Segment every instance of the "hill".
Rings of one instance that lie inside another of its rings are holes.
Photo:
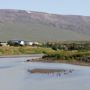
[[[88,16],[84,16],[68,15],[60,15],[47,13],[31,11],[22,10],[0,9],[0,40],[4,40],[19,39],[35,41],[52,41],[69,40],[90,40],[90,17]]]

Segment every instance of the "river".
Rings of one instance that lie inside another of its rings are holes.
[[[67,64],[57,63],[49,63],[33,62],[24,62],[28,59],[40,58],[38,57],[18,57],[12,58],[14,57],[10,58],[9,57],[7,58],[0,58],[0,90],[90,90],[90,67],[86,66],[80,66]],[[29,73],[28,70],[37,69],[37,68],[46,69],[58,69],[73,70],[73,72],[71,73],[66,74],[62,73],[62,74],[58,76],[57,74],[37,74],[39,73],[33,74]]]

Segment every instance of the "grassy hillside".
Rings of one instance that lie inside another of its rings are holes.
[[[0,24],[0,40],[2,41],[14,39],[19,39],[23,40],[22,39],[26,40],[37,41],[53,41],[68,40],[88,40],[90,39],[89,36],[85,35],[80,33],[74,32],[70,30],[58,29],[60,28],[50,26],[37,23],[25,24],[21,23],[17,24],[19,23],[3,23],[5,24]]]
[[[62,15],[50,14],[46,13],[34,12],[28,13],[27,11],[23,10],[0,10],[0,41],[12,39],[21,39],[35,41],[52,41],[69,40],[90,40],[90,17],[78,16]]]

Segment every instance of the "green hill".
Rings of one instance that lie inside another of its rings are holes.
[[[52,41],[69,40],[90,40],[90,27],[89,23],[90,21],[90,17],[82,16],[74,16],[66,15],[68,16],[63,15],[49,14],[48,13],[34,12],[31,11],[31,12],[23,10],[5,10],[1,9],[0,12],[0,38],[1,42],[3,40],[19,39],[35,41]]]

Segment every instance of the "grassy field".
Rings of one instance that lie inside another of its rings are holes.
[[[21,46],[16,47],[12,46],[9,46],[5,47],[0,47],[0,54],[1,56],[5,55],[3,56],[12,55],[23,55],[38,54],[46,54],[42,57],[43,58],[38,60],[38,61],[51,62],[59,62],[72,63],[76,63],[74,64],[78,63],[80,66],[82,62],[82,65],[87,65],[88,63],[90,65],[89,63],[90,61],[90,59],[87,57],[90,57],[90,50],[87,51],[86,49],[86,51],[72,50],[71,51],[67,50],[68,51],[64,50],[53,50],[52,48],[42,47],[37,47],[33,46],[35,47],[29,46],[25,46],[21,47]]]
[[[46,58],[47,60],[47,58],[55,60],[69,60],[67,61],[72,60],[78,60],[79,61],[86,60],[86,58],[90,56],[90,51],[85,51],[71,50],[72,51],[66,50],[68,51],[64,50],[53,50],[52,48],[42,47],[36,47],[28,46],[20,47],[22,46],[16,47],[12,46],[9,46],[5,47],[0,47],[0,55],[20,55],[35,54],[44,54],[46,55],[42,58]]]
[[[12,46],[9,46],[5,47],[0,47],[0,55],[16,55],[29,54],[41,54],[45,52],[52,52],[55,51],[50,48],[36,47],[27,46],[23,47],[16,47]]]

